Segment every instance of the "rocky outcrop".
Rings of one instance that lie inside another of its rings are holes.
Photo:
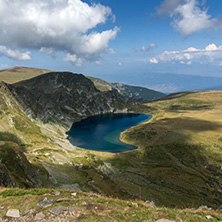
[[[110,83],[115,90],[125,99],[132,100],[144,103],[154,100],[155,100],[161,97],[166,96],[165,94],[160,92],[143,87],[135,86],[128,85],[120,83]]]
[[[70,127],[74,121],[77,121],[88,116],[113,112],[127,112],[134,109],[137,105],[135,103],[126,101],[118,95],[118,93],[112,90],[101,92],[95,87],[92,81],[81,74],[75,74],[68,72],[55,72],[42,75],[29,80],[23,81],[9,86],[10,91],[21,105],[26,113],[36,119],[46,122],[64,123],[66,126]]]
[[[5,165],[4,164],[0,164],[0,186],[5,187],[12,187],[16,185],[16,183],[12,178],[9,173]]]

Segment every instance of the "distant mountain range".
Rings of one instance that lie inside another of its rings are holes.
[[[160,73],[129,73],[120,75],[115,74],[111,76],[104,76],[105,80],[108,81],[113,81],[114,78],[116,82],[120,82],[126,84],[130,84],[141,86],[158,91],[169,94],[170,93],[188,91],[199,90],[212,89],[215,87],[222,86],[222,78],[218,77],[202,76],[186,75],[182,74]]]
[[[211,87],[204,90],[222,90],[222,86],[214,86],[216,87]]]

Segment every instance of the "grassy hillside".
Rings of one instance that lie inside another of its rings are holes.
[[[0,81],[4,81],[4,82],[12,84],[17,82],[29,79],[40,75],[48,72],[52,72],[50,70],[34,68],[22,67],[13,67],[8,69],[0,70]]]
[[[126,173],[122,174],[121,182],[129,181],[135,185],[128,186],[133,190],[141,190],[141,196],[149,194],[153,201],[171,206],[178,206],[195,205],[202,202],[202,204],[220,206],[222,202],[222,185],[222,172],[221,168],[222,158],[222,106],[222,91],[200,91],[175,94],[165,97],[164,99],[147,104],[152,110],[153,118],[150,123],[138,125],[122,133],[121,138],[124,141],[141,147],[136,151],[123,154],[118,159],[123,159],[126,163],[130,163],[131,167],[125,167],[123,160],[121,164],[123,170],[125,168]]]
[[[112,90],[113,87],[112,87],[111,83],[109,83],[101,79],[93,77],[87,76],[87,78],[89,78],[94,84],[97,89],[101,91],[107,91]]]
[[[100,221],[144,221],[154,222],[161,219],[167,219],[172,221],[195,222],[201,222],[208,221],[207,216],[211,216],[211,221],[222,221],[222,211],[215,211],[204,208],[199,210],[189,209],[181,210],[177,209],[159,208],[139,200],[133,200],[133,199],[126,201],[114,198],[109,198],[91,193],[78,192],[73,198],[71,195],[72,191],[44,189],[21,190],[17,189],[11,189],[7,190],[3,190],[0,194],[1,209],[0,212],[0,219],[6,219],[6,215],[7,209],[19,209],[21,218],[15,221],[35,221],[36,215],[42,213],[45,221],[85,221],[89,222]],[[37,205],[41,201],[45,198],[56,201],[65,197],[65,201],[56,202],[51,206],[43,208]],[[59,215],[54,215],[49,211],[60,206],[65,207],[65,211],[60,213]]]

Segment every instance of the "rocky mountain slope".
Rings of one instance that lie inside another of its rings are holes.
[[[143,87],[128,85],[120,83],[109,83],[103,80],[98,78],[92,77],[87,76],[94,84],[98,90],[103,91],[116,90],[124,99],[128,100],[132,100],[144,103],[147,102],[166,96],[166,94],[153,90]]]
[[[166,94],[153,90],[144,87],[134,86],[128,85],[120,83],[111,83],[111,84],[118,92],[121,95],[126,99],[128,99],[138,101],[143,103],[160,98],[166,96]]]
[[[69,127],[76,121],[88,116],[106,113],[124,112],[133,111],[133,106],[136,107],[136,104],[128,102],[123,99],[113,90],[101,92],[96,88],[91,80],[80,74],[75,74],[67,72],[52,72],[27,80],[10,85],[9,88],[16,99],[22,106],[26,113],[36,119],[46,122],[63,123]]]
[[[7,84],[0,82],[0,186],[5,186],[10,187],[14,186],[25,187],[41,186],[41,182],[36,175],[39,173],[36,168],[31,164],[24,153],[26,152],[26,146],[34,141],[38,142],[42,141],[45,142],[45,139],[40,130],[35,124],[34,125],[24,112],[21,106],[13,96],[10,91]]]

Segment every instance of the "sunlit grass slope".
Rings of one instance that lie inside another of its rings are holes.
[[[0,70],[0,81],[4,81],[4,82],[12,84],[17,82],[29,79],[40,75],[46,73],[51,72],[50,70],[34,68],[20,67],[14,67],[12,68]]]
[[[136,195],[140,193],[141,197],[145,197],[157,203],[169,206],[178,206],[183,207],[188,206],[195,206],[201,203],[208,205],[219,207],[222,203],[222,169],[222,91],[199,91],[174,94],[166,97],[164,99],[147,104],[150,108],[154,118],[148,123],[133,127],[121,134],[121,139],[126,142],[139,146],[138,150],[122,154],[112,161],[122,163],[118,166],[125,171],[117,180],[121,184],[127,186],[130,191]],[[132,183],[125,183],[127,181]]]

